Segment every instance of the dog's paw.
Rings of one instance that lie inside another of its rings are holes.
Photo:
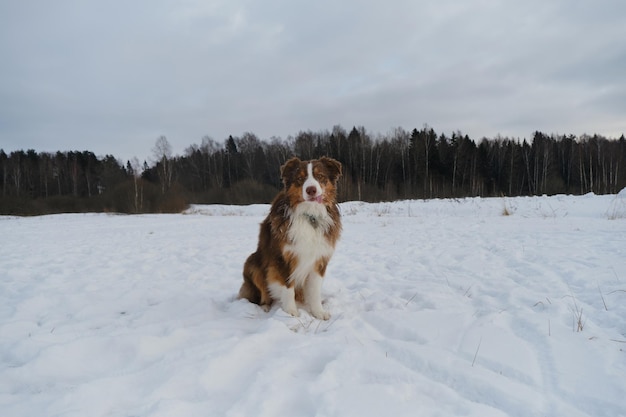
[[[283,307],[283,310],[287,313],[291,315],[291,316],[298,317],[300,316],[300,313],[296,306],[292,307]]]
[[[316,310],[311,310],[311,314],[316,318],[320,320],[327,320],[331,317],[330,313],[325,310],[321,309],[314,309]]]

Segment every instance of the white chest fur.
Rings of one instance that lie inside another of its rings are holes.
[[[328,241],[324,233],[333,225],[333,220],[328,214],[324,205],[317,203],[309,202],[305,202],[298,205],[295,210],[291,213],[291,222],[288,231],[288,235],[289,243],[284,247],[284,251],[295,255],[297,259],[297,265],[289,279],[297,287],[302,287],[310,274],[314,272],[318,261],[323,258],[329,259],[334,252],[334,248]]]

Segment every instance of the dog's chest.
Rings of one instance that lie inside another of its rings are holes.
[[[311,215],[304,214],[295,217],[288,229],[287,235],[288,237],[288,245],[284,248],[288,251],[291,252],[297,256],[302,260],[309,258],[316,260],[325,257],[330,257],[334,249],[326,237],[325,232],[329,226],[329,219],[321,219]]]
[[[328,228],[332,226],[332,220],[329,218],[321,218],[311,215],[301,214],[294,217],[287,231],[288,243],[284,246],[284,251],[289,253],[297,258],[297,265],[290,278],[296,281],[296,287],[303,283],[307,276],[315,269],[317,262],[321,259],[329,259],[332,255],[334,251],[334,247],[327,238],[325,232]]]

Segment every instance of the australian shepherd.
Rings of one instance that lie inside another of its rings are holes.
[[[301,302],[315,318],[326,320],[331,316],[322,306],[321,291],[322,281],[329,261],[341,232],[341,221],[336,199],[336,189],[337,181],[342,172],[341,163],[325,156],[317,160],[303,161],[297,158],[290,159],[282,166],[280,171],[284,187],[273,200],[269,214],[261,224],[257,250],[246,259],[243,271],[243,283],[239,292],[239,296],[259,305],[268,311],[274,301],[278,302],[284,311],[294,316],[300,316],[296,302]]]

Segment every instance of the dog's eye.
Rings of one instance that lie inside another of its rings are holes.
[[[318,175],[317,178],[318,182],[322,183],[320,184],[325,184],[327,181],[327,177],[324,175]]]

